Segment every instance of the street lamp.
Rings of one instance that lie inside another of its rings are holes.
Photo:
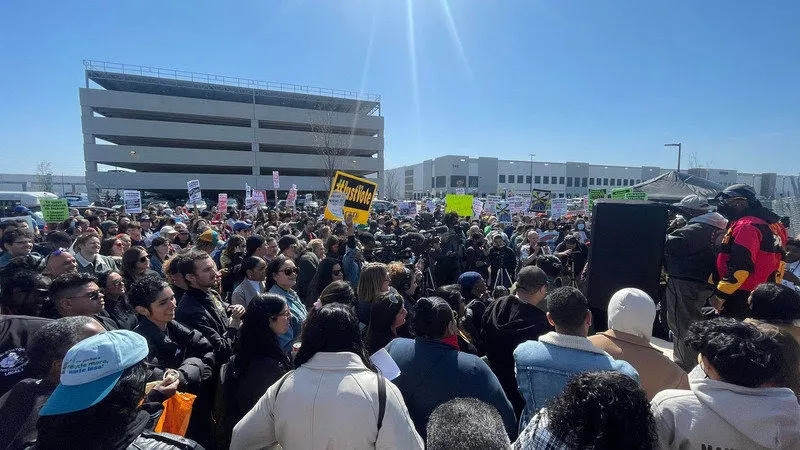
[[[530,190],[532,193],[533,189],[533,159],[535,156],[535,154],[529,154],[530,158]]]
[[[670,144],[664,144],[665,147],[677,147],[678,149],[677,174],[678,173],[680,173],[680,167],[681,155],[682,143],[674,143]]]

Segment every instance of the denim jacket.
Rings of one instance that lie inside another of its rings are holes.
[[[354,236],[349,236],[345,253],[342,262],[342,267],[345,275],[345,279],[352,285],[353,289],[357,288],[360,277],[361,265],[355,258],[357,250]]]
[[[615,360],[605,352],[591,344],[587,338],[551,332],[541,336],[538,341],[528,341],[519,345],[514,352],[514,357],[519,391],[525,401],[526,405],[520,420],[520,430],[525,427],[529,419],[545,406],[547,401],[559,395],[571,377],[579,373],[593,371],[617,371],[632,377],[639,383],[639,376],[636,370],[627,362]]]

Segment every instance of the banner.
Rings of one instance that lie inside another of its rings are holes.
[[[552,198],[551,201],[551,216],[553,219],[557,219],[567,214],[568,209],[567,198]]]
[[[69,209],[67,199],[40,199],[39,201],[44,221],[47,223],[63,222],[69,218]],[[12,217],[9,219],[16,219],[16,217]]]
[[[534,189],[531,193],[530,211],[541,212],[545,212],[549,209],[550,205],[550,200],[552,195],[551,191],[547,190]]]
[[[606,189],[590,189],[588,196],[588,209],[593,210],[594,200],[599,199],[606,198],[607,194]]]
[[[495,215],[500,223],[505,224],[510,224],[512,221],[512,214],[510,210],[510,206],[508,202],[502,200],[495,203]]]
[[[200,202],[202,198],[199,180],[191,180],[187,182],[187,188],[189,196],[189,203]]]
[[[123,197],[125,212],[128,213],[142,213],[142,208],[141,193],[137,190],[123,190]]]
[[[228,195],[225,193],[221,193],[219,194],[218,195],[218,203],[217,207],[219,212],[226,212],[228,207],[227,205],[228,199]]]
[[[471,217],[472,213],[472,208],[473,196],[471,195],[448,194],[446,197],[446,202],[445,213],[451,212],[455,212],[462,217]]]
[[[345,213],[356,213],[352,221],[356,224],[366,224],[369,218],[369,213],[377,188],[377,184],[372,181],[337,171],[334,178],[329,196],[328,202],[330,202],[330,196],[335,191],[343,192],[346,196],[344,204],[342,208],[342,215]],[[326,204],[324,215],[325,219],[341,220],[332,213]]]
[[[279,177],[279,172],[277,171],[273,171],[272,173],[273,183],[273,187],[274,189],[278,189],[280,188]]]
[[[628,192],[630,193],[626,193],[624,198],[627,200],[647,200],[647,193],[645,192]]]
[[[253,200],[254,201],[261,204],[261,205],[265,205],[266,203],[266,190],[251,190],[252,194],[251,196]]]
[[[472,209],[472,214],[474,218],[480,217],[484,209],[484,202],[477,198],[473,198]]]
[[[612,190],[611,194],[611,198],[614,199],[625,199],[626,195],[633,192],[631,188],[627,187],[629,188],[617,188]]]
[[[498,202],[500,202],[502,199],[500,195],[486,195],[486,201],[484,205],[484,211],[487,211],[491,213],[495,213],[495,208]]]

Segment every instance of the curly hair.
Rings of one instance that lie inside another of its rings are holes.
[[[757,387],[771,380],[780,372],[785,360],[780,344],[773,333],[766,333],[752,324],[742,322],[729,318],[716,318],[711,320],[696,322],[690,325],[686,340],[687,345],[707,359],[725,382],[747,387]]]
[[[657,438],[655,422],[646,394],[635,380],[626,375],[611,371],[579,373],[568,382],[561,394],[548,402],[546,409],[549,430],[571,448],[592,448],[596,450],[625,448],[630,449],[652,449]]]

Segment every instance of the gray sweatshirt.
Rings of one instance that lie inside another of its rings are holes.
[[[796,397],[789,388],[749,388],[704,378],[704,373],[697,367],[689,375],[690,391],[666,390],[659,393],[652,399],[651,406],[657,426],[660,449],[747,449],[800,449],[800,406]]]

